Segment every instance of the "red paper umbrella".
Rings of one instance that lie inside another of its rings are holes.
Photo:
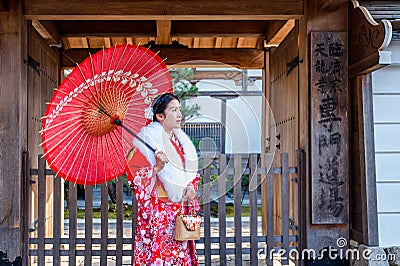
[[[158,95],[172,90],[171,78],[163,60],[150,50],[140,46],[132,45],[119,45],[99,52],[89,57],[69,74],[58,88],[48,106],[42,122],[42,145],[48,165],[60,176],[67,180],[78,184],[93,185],[106,182],[125,173],[126,160],[123,145],[131,144],[135,135],[148,121],[145,115],[153,100]],[[123,129],[132,134],[122,134]],[[129,113],[126,111],[129,105]]]

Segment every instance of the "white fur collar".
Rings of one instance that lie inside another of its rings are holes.
[[[197,174],[198,168],[198,160],[195,148],[189,137],[180,129],[174,130],[174,133],[182,146],[184,153],[185,161],[185,165],[183,165],[182,161],[174,146],[172,144],[169,136],[165,131],[160,123],[156,122],[153,122],[146,127],[143,127],[137,135],[156,150],[161,150],[165,152],[169,161],[165,166],[158,174],[158,178],[162,182],[170,200],[174,202],[178,202],[182,200],[183,191],[191,181],[193,181]],[[156,161],[155,158],[154,153],[141,142],[135,138],[133,143],[146,158],[150,165],[154,166]]]

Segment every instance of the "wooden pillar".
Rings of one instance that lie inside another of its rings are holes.
[[[358,126],[359,132],[358,136],[359,140],[358,146],[359,150],[360,177],[361,194],[361,202],[362,230],[363,236],[360,242],[369,246],[379,246],[378,217],[376,173],[375,158],[375,149],[373,111],[372,73],[367,75],[363,75],[356,78],[357,86],[351,89],[356,90],[357,110]],[[355,199],[358,196],[354,195]]]
[[[26,129],[27,121],[27,97],[26,72],[27,66],[23,63],[27,56],[27,22],[23,16],[22,7],[22,1],[9,1],[8,11],[0,13],[0,151],[0,238],[0,250],[7,252],[8,258],[11,262],[18,256],[22,256],[22,247],[23,237],[21,225],[24,213],[21,210],[21,201],[22,189],[21,185],[22,167],[22,152],[26,149],[27,137]]]
[[[348,1],[340,0],[327,1],[327,5],[321,5],[319,0],[305,0],[304,16],[300,19],[299,38],[299,58],[303,60],[303,64],[300,64],[299,75],[299,121],[306,121],[299,124],[299,138],[300,148],[304,149],[307,155],[306,170],[306,204],[305,208],[306,214],[306,221],[304,221],[305,239],[301,239],[300,246],[314,249],[317,251],[327,246],[331,246],[337,248],[336,242],[338,238],[344,238],[348,240],[349,236],[349,223],[339,224],[313,224],[311,219],[312,215],[312,210],[311,206],[312,200],[311,196],[313,175],[311,158],[312,148],[310,140],[312,134],[310,124],[313,110],[310,110],[311,104],[311,89],[313,85],[309,79],[311,71],[310,61],[311,57],[310,44],[310,32],[334,32],[338,31],[343,32],[348,32]],[[347,187],[349,177],[347,173],[344,177]],[[348,161],[349,153],[344,154]],[[344,140],[348,145],[348,138]],[[343,71],[349,71],[346,67]],[[349,201],[346,201],[347,206]]]

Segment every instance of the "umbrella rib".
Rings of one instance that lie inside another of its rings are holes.
[[[121,156],[119,152],[118,151],[117,149],[116,155],[117,153],[117,159],[118,157],[121,168],[124,168],[124,159],[121,160],[120,156]],[[118,136],[116,135],[115,130],[111,132],[113,133],[113,134],[118,143],[117,144],[121,146],[121,150],[123,145],[122,143]],[[118,146],[115,145],[114,140],[111,136],[110,137],[111,141],[115,148],[116,146],[117,148],[118,149]],[[122,136],[122,131],[121,134]]]
[[[84,182],[84,186],[86,186],[88,177],[89,171],[91,160],[93,153],[94,143],[95,139],[93,136],[92,141],[91,150],[89,154],[89,158],[88,165],[86,169],[86,174]]]
[[[150,77],[150,78],[145,81],[147,82],[151,82],[156,79],[157,79],[162,76],[167,74],[170,71],[167,69],[162,69],[161,72],[160,70],[158,74],[158,71],[156,75],[155,73],[155,75]]]
[[[80,121],[76,121],[74,122],[68,126],[64,128],[60,131],[57,132],[57,134],[51,136],[45,140],[41,143],[39,144],[41,145],[48,142],[50,140],[51,140],[60,134],[69,129],[73,126],[74,126]],[[48,129],[44,129],[40,131],[38,132],[43,135],[47,130],[52,128],[47,128]],[[67,122],[68,121],[63,121],[65,122],[60,122],[59,124],[51,126],[53,129],[53,127],[58,126]],[[69,122],[71,122],[70,120]]]
[[[103,73],[104,63],[104,58],[105,50],[104,52],[104,47],[103,45],[102,54],[101,69],[101,73]],[[100,78],[100,91],[103,91],[103,85],[102,78]],[[105,79],[105,83],[107,83],[108,74],[109,72],[107,72],[106,75]],[[101,106],[102,107],[101,109],[105,108],[102,106]],[[112,57],[112,59],[114,55],[113,53]],[[109,71],[110,68],[108,68],[108,71]],[[110,64],[111,66],[111,62],[112,62],[111,60]]]
[[[126,70],[125,69],[128,64],[129,62],[130,64],[130,62],[135,54],[136,54],[136,50],[137,51],[139,46],[136,46],[135,49],[131,54],[131,55],[127,61],[122,69],[122,70]],[[128,46],[127,44],[126,46]]]
[[[59,88],[55,89],[55,91],[65,95],[68,96],[70,96],[70,94],[58,89]],[[74,97],[74,99],[82,103],[86,104],[88,103],[78,98]],[[81,94],[90,101],[91,100],[82,90],[82,93]],[[76,86],[75,83],[72,82],[73,81],[68,78],[68,77],[66,78],[70,81],[72,81],[70,82],[74,84],[72,85]],[[94,102],[93,104],[95,104]]]
[[[79,65],[77,65],[78,68],[82,77],[84,80],[88,88],[87,88],[91,95],[93,96],[93,94],[90,89],[91,86],[87,83],[86,78],[83,74]],[[81,94],[82,95],[89,100],[88,101],[92,103],[92,104],[96,106],[97,103],[93,101],[93,99],[89,97],[89,96],[85,94],[83,88]],[[67,76],[66,78],[76,87],[80,87],[73,81]],[[85,104],[87,104],[87,102],[85,102],[75,97],[75,99]],[[59,91],[58,89],[57,91]],[[60,92],[62,92],[61,90]]]
[[[128,105],[131,105],[131,103],[135,103],[140,102],[139,106],[140,105],[143,104],[147,104],[143,101],[145,100],[143,96],[139,97],[135,97],[133,96],[138,95],[142,93],[136,91],[136,90],[131,92],[130,92],[126,95],[128,99],[129,97],[130,99]],[[153,95],[156,96],[156,95],[157,94]]]
[[[99,104],[98,100],[94,94],[93,96],[93,93],[90,88],[91,86],[87,83],[86,78],[82,70],[78,64],[77,66],[78,68],[81,74],[81,75],[88,87],[88,89],[90,93],[94,99],[94,103],[93,101],[90,97],[89,101],[90,101],[97,107],[102,107],[97,105],[99,105]],[[99,108],[99,112],[103,111],[104,112],[105,112],[104,108]],[[110,116],[111,115],[106,113],[106,115]]]
[[[131,125],[131,127],[135,127],[134,125],[138,124],[137,123],[138,118],[142,118],[143,117],[136,116],[132,116],[130,117],[125,117],[124,122],[124,127],[127,124]]]
[[[164,63],[167,58],[166,58],[164,59],[160,62],[157,63],[159,64],[156,64],[153,68],[149,70],[145,73],[142,75],[145,76],[157,67],[162,65],[162,63]],[[169,72],[167,68],[166,71],[167,69],[166,73]],[[163,68],[160,70],[164,70],[164,68]],[[157,54],[159,53],[158,51]]]
[[[119,122],[117,125],[120,126],[133,136],[140,141],[147,147],[152,151],[154,152],[156,151],[154,147],[153,147],[147,143],[140,137],[126,126],[120,121]]]
[[[104,152],[105,148],[104,150],[103,138],[100,138],[101,144],[101,150],[103,162],[104,170],[103,168],[104,179],[104,183],[108,182],[107,181],[106,174],[106,168],[105,159]]]
[[[114,91],[119,94],[117,95],[106,95],[104,101],[107,105],[106,106],[112,109],[111,111],[113,115],[120,115],[118,111],[120,111],[120,109],[119,108],[121,100],[123,103],[125,100],[125,98],[121,96],[118,92],[119,91]]]
[[[127,129],[128,130],[133,131],[134,127],[130,124],[128,124],[124,123],[124,125]],[[129,121],[136,122],[134,120],[128,119]],[[137,136],[132,136],[135,137]]]
[[[153,88],[157,88],[169,83],[171,82],[168,80],[166,81],[165,81],[161,83],[153,84]]]
[[[68,107],[80,108],[84,108],[86,106],[84,105],[80,105],[68,104]],[[48,102],[47,105],[56,106],[60,105],[57,103]],[[95,110],[97,109],[93,109],[91,110]]]
[[[105,184],[107,180],[106,177],[106,167],[104,155],[103,138],[98,138],[100,139],[101,147],[101,151],[103,163],[104,168],[103,171],[104,178],[104,182]],[[104,64],[104,58],[105,50],[103,45],[102,54],[101,71],[103,74]],[[109,73],[110,67],[114,55],[114,51],[108,68],[108,72],[106,73],[105,82],[105,86],[107,83],[108,73]],[[103,88],[103,83],[101,78],[100,80],[100,89],[102,92]],[[115,49],[114,50],[115,52]]]
[[[147,60],[140,68],[135,71],[138,75],[140,71],[152,60],[158,55],[159,51],[153,55],[148,59]],[[154,68],[158,66],[159,65],[155,65],[150,71],[154,69]],[[139,76],[144,77],[145,77],[145,74],[142,74]],[[118,86],[116,87],[118,88],[120,86],[122,86],[120,85]]]
[[[113,139],[109,133],[109,135],[112,145],[118,149],[119,146],[116,146],[119,145],[121,146],[121,149],[123,149],[122,147],[123,145],[121,141],[117,135],[116,136],[115,130],[111,132],[113,133],[113,134],[118,143],[117,144],[117,145],[115,145],[114,138]],[[121,161],[120,155],[121,157],[120,152],[119,154],[117,149],[116,155],[117,153],[117,157],[119,161],[121,168],[123,168],[124,164],[124,160],[122,159]],[[121,134],[122,136],[122,131]]]
[[[132,97],[141,93],[132,92],[134,93],[131,93],[127,94],[127,97],[131,99],[128,104],[129,106],[133,104],[134,102],[135,104],[133,105],[141,105],[145,104],[144,101],[143,97],[138,97],[134,98],[136,97]],[[137,104],[138,103],[140,104]]]
[[[41,133],[46,132],[46,131],[62,125],[73,121],[81,117],[77,116],[75,116],[67,120],[65,120],[47,127],[40,131],[38,132]]]
[[[153,85],[152,88],[156,88],[158,86],[164,85],[170,83],[170,80],[168,80],[161,83],[158,83]],[[132,95],[132,96],[136,93],[138,92],[135,90],[133,91],[129,93],[128,92],[128,97],[131,93]],[[153,79],[152,80],[148,80],[147,82],[151,82]],[[158,78],[157,76],[156,78]]]
[[[102,55],[101,59],[102,57],[101,66],[101,74],[103,73],[104,61],[104,45],[102,51]],[[103,89],[102,84],[102,78],[100,78],[100,91],[104,90]],[[107,80],[108,73],[106,73],[106,78]]]
[[[115,168],[115,164],[112,156],[111,155],[112,153],[110,148],[109,145],[107,136],[108,134],[105,137],[106,147],[108,152],[107,153],[109,156],[111,162],[113,173],[114,171],[114,174],[115,178],[117,174],[116,175]]]
[[[125,52],[128,46],[129,45],[125,45],[124,49],[122,53],[116,66],[111,79],[109,84],[109,88],[110,87],[116,84],[116,80],[115,82],[114,77],[116,71],[118,68],[121,62],[123,57],[124,57]],[[112,100],[107,94],[106,97],[105,96],[107,102],[111,105],[112,101]],[[124,70],[125,66],[124,67],[122,70]],[[132,54],[131,57],[133,56]],[[112,83],[114,84],[111,84]]]
[[[97,183],[98,177],[98,172],[99,156],[99,141],[100,137],[96,138],[97,142],[96,147],[96,158],[95,171],[96,169],[95,174],[95,179],[94,177],[95,182],[94,182],[96,187]]]
[[[135,63],[130,69],[129,71],[132,71],[135,66],[136,68],[136,66],[143,57],[146,53],[147,55],[148,50],[149,50],[151,46],[150,44],[148,48],[147,46],[147,49],[143,52],[139,58]],[[138,74],[136,70],[135,72]]]
[[[106,106],[107,108],[110,104],[111,106],[111,102],[107,101],[108,99],[108,98],[107,94],[104,94],[104,98],[103,96],[101,100],[99,100],[98,105],[99,103],[99,108],[100,112],[108,116],[109,117],[113,116],[110,114],[109,113],[107,109],[106,111]]]
[[[137,118],[143,118],[143,116],[142,115],[138,115],[130,113],[131,114],[126,114],[126,117],[125,115],[124,120],[128,120],[128,121],[133,123],[137,123],[138,122],[134,119]],[[132,119],[130,117],[136,117]]]
[[[123,70],[125,70],[126,67],[130,62],[138,49],[140,45],[140,41],[138,45],[136,45],[135,49],[128,60],[127,61],[122,69]],[[129,70],[128,72],[130,72],[134,69],[132,68],[138,64],[136,63],[135,63]],[[119,89],[119,85],[120,86],[119,84],[117,87],[117,89]],[[127,44],[126,46],[128,46]],[[119,83],[121,84],[123,83]],[[147,50],[146,51],[147,53]]]
[[[149,62],[155,58],[157,57],[160,52],[159,50],[158,52],[153,55],[148,59],[146,63],[145,63],[136,71],[138,72],[142,70]],[[152,68],[145,73],[141,75],[144,77],[148,72],[152,71],[152,70],[162,64],[159,61],[158,64],[157,64]]]
[[[59,151],[56,157],[52,159],[51,163],[47,166],[49,166],[53,165],[56,161],[67,148],[71,143],[71,142],[75,140],[73,139],[79,135],[77,134],[75,136],[71,138],[69,142],[64,147],[61,151]],[[75,149],[77,145],[82,138],[83,136],[87,136],[88,135],[80,134],[80,136],[78,140],[70,151],[66,158],[70,158],[69,157]],[[65,163],[66,163],[67,159],[65,159],[63,163],[60,167],[59,169],[61,169],[63,168]],[[78,133],[80,132],[76,132]]]
[[[116,46],[114,46],[113,52],[111,58],[110,63],[109,61],[107,75],[105,82],[105,89],[108,88],[108,76],[111,70],[111,66],[113,62],[116,48]],[[115,70],[114,71],[112,77],[110,77],[110,81],[113,78]]]
[[[93,99],[92,98],[88,98],[85,94],[83,94],[94,106],[98,107],[97,111],[98,110],[101,113],[103,113],[107,115],[107,116],[111,116],[111,115],[107,113],[101,105],[99,107],[99,102],[97,102],[98,99],[93,95],[93,93],[90,88],[91,86],[87,83],[86,78],[83,73],[79,65],[78,64],[78,68],[81,74],[81,75],[85,82],[88,87],[89,92],[96,101],[91,100]],[[72,81],[71,82],[75,85]],[[94,110],[96,110],[95,108]]]
[[[79,156],[78,155],[84,146],[87,147],[87,145],[81,145],[76,153],[76,155],[74,159],[70,165],[70,169],[68,170],[67,174],[65,174],[68,178],[69,176],[69,172],[70,174],[71,170],[75,164],[76,161]],[[67,161],[66,159],[63,163],[62,167],[59,168],[59,170],[56,175],[58,175],[61,170],[64,166]],[[84,143],[85,141],[86,143],[86,141],[89,136],[90,135],[85,135]]]
[[[111,59],[108,65],[107,78],[106,76],[105,82],[104,89],[106,89],[110,87],[109,84],[108,77],[111,70],[111,66],[114,59],[115,52],[116,50],[116,46],[114,46],[113,52],[111,58]],[[110,81],[113,80],[115,72],[116,72],[114,68],[111,78],[110,76]],[[110,102],[107,95],[104,97],[106,98],[105,101],[109,103]],[[103,52],[103,58],[104,56],[104,50]]]
[[[171,81],[165,81],[165,82],[153,85],[153,87],[151,88],[155,89],[170,82]],[[127,94],[127,98],[128,97],[134,98],[133,97],[137,91],[133,91],[133,92]],[[130,102],[140,101],[143,99],[133,99],[135,100],[130,100]]]
[[[85,145],[85,150],[83,156],[80,156],[81,159],[82,157],[79,168],[78,167],[77,172],[74,183],[76,184],[78,180],[80,171],[82,167],[84,160],[83,158],[85,158],[89,145]],[[69,174],[72,169],[72,164],[68,173],[68,176]],[[92,138],[93,140],[93,136],[91,136]],[[75,159],[78,157],[77,155]],[[73,163],[75,163],[74,161]]]
[[[125,135],[127,134],[122,134],[123,139],[128,143],[129,143],[130,147],[134,147],[133,142],[133,140],[132,140]]]
[[[120,108],[121,104],[126,101],[121,99],[123,99],[120,91],[117,91],[118,96],[118,100],[119,98],[120,100],[116,102],[115,110],[117,111],[124,110]]]
[[[127,141],[125,142],[129,143],[130,147],[134,147],[133,141],[134,137],[133,135],[129,134],[129,136],[132,136],[132,139],[131,139],[125,136],[128,134],[122,134],[122,137]],[[132,127],[128,124],[125,124],[123,125],[131,131],[133,131],[132,129],[134,128]],[[130,126],[130,130],[129,128]]]
[[[95,173],[94,182],[96,186],[97,178],[97,171],[98,173],[97,169],[99,164],[99,138],[98,136],[96,139],[97,140],[96,145],[96,156],[95,171],[96,169]]]
[[[130,72],[132,71],[135,66],[136,68],[136,66],[143,57],[146,53],[147,55],[147,52],[150,48],[152,46],[149,46],[141,55],[139,58],[130,69],[129,72]],[[135,73],[136,74],[138,74],[136,70]]]
[[[78,140],[75,144],[74,146],[70,151],[67,157],[68,159],[70,155],[71,156],[72,153],[75,149],[79,143],[79,142],[82,138],[83,136],[85,137],[84,142],[85,142],[88,136],[88,135],[81,134],[81,135]],[[60,172],[62,168],[63,169],[65,164],[66,164],[68,160],[66,159],[65,159],[62,164],[59,168],[59,172]],[[53,164],[56,160],[57,158],[58,160],[58,156],[55,158],[54,158],[51,164]],[[61,155],[64,150],[68,145],[66,145],[64,149],[60,152],[59,151],[59,155],[60,153]],[[84,145],[81,145],[78,150],[78,152],[82,149],[80,148]]]
[[[73,133],[74,133],[78,130],[80,130],[80,128],[74,128],[76,129],[72,130],[65,136],[54,145],[53,146],[53,147],[48,150],[47,151],[42,157],[42,158],[44,157],[51,152],[56,148],[67,138]],[[47,146],[48,141],[50,141],[55,135],[54,135],[47,139],[40,144],[41,145],[46,144]],[[69,129],[69,127],[67,128],[61,132],[58,132],[57,136],[59,134],[60,134]]]
[[[77,111],[65,112],[57,114],[57,116],[63,116],[65,115],[78,114],[83,112],[80,110]],[[47,116],[42,116],[41,119],[46,119],[51,117],[51,115],[45,115]]]
[[[98,102],[99,92],[97,90],[96,82],[95,78],[95,74],[93,62],[91,53],[89,53],[90,61],[91,68],[92,72],[92,78],[94,83],[94,87],[95,93],[96,96],[94,96],[96,100],[96,102]],[[100,81],[101,79],[101,72],[100,74]]]
[[[123,110],[124,111],[122,115],[121,113],[121,115],[125,116],[126,113],[128,108],[128,102],[126,99],[125,101],[121,101],[119,102],[120,106],[121,106],[123,107],[119,110]],[[122,93],[120,90],[119,92],[121,95],[122,98]]]
[[[158,75],[155,75],[148,79],[147,82],[151,82],[156,79],[157,79],[162,76],[168,73],[169,71],[166,69],[162,71],[159,71],[161,72],[156,74]],[[168,82],[170,82],[172,81],[167,78]]]
[[[69,114],[82,113],[82,110],[77,110],[79,111],[75,111],[60,113],[55,116],[61,116]],[[70,105],[69,103],[68,107],[78,108],[83,109],[81,108],[85,108],[85,106],[77,105]],[[97,109],[93,108],[89,105],[87,109],[88,110],[99,111],[98,107]],[[51,117],[51,115],[46,115],[48,116],[44,116],[40,119],[46,119]],[[57,106],[58,106],[58,104],[48,103],[48,105]],[[76,118],[80,118],[77,116],[75,117],[70,119],[69,121],[73,121]],[[50,129],[50,127],[49,127],[45,130]],[[66,122],[65,120],[64,123]],[[59,125],[61,124],[56,124]]]
[[[124,48],[124,49],[120,57],[119,58],[119,59],[116,66],[115,65],[115,69],[112,75],[112,77],[110,81],[115,83],[114,79],[115,73],[118,68],[121,61],[125,53],[127,46],[126,44]],[[116,49],[115,47],[114,49]]]
[[[142,119],[146,119],[143,114],[143,112],[137,111],[135,112],[130,112],[126,114],[125,113],[124,120],[125,118],[125,117],[129,117],[134,119],[136,119],[130,122],[138,122],[135,120]]]
[[[92,86],[89,84],[88,84],[85,76],[79,64],[77,64],[77,68],[78,68],[81,75],[84,80],[84,81],[88,87],[89,88],[87,88],[92,97],[92,98],[91,98],[89,98],[89,102],[90,100],[91,102],[93,97],[94,100],[93,103],[96,104],[97,102],[96,103],[97,97],[96,99],[95,93],[94,95],[91,89]],[[95,82],[93,79],[94,83],[95,85]]]

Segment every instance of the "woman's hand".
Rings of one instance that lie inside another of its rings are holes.
[[[187,200],[192,200],[196,197],[196,193],[195,189],[193,185],[188,185],[183,192],[183,196],[182,200],[186,201]]]
[[[166,155],[163,151],[158,150],[155,152],[156,164],[154,167],[154,171],[156,174],[163,169],[165,165],[168,161],[168,159]]]

